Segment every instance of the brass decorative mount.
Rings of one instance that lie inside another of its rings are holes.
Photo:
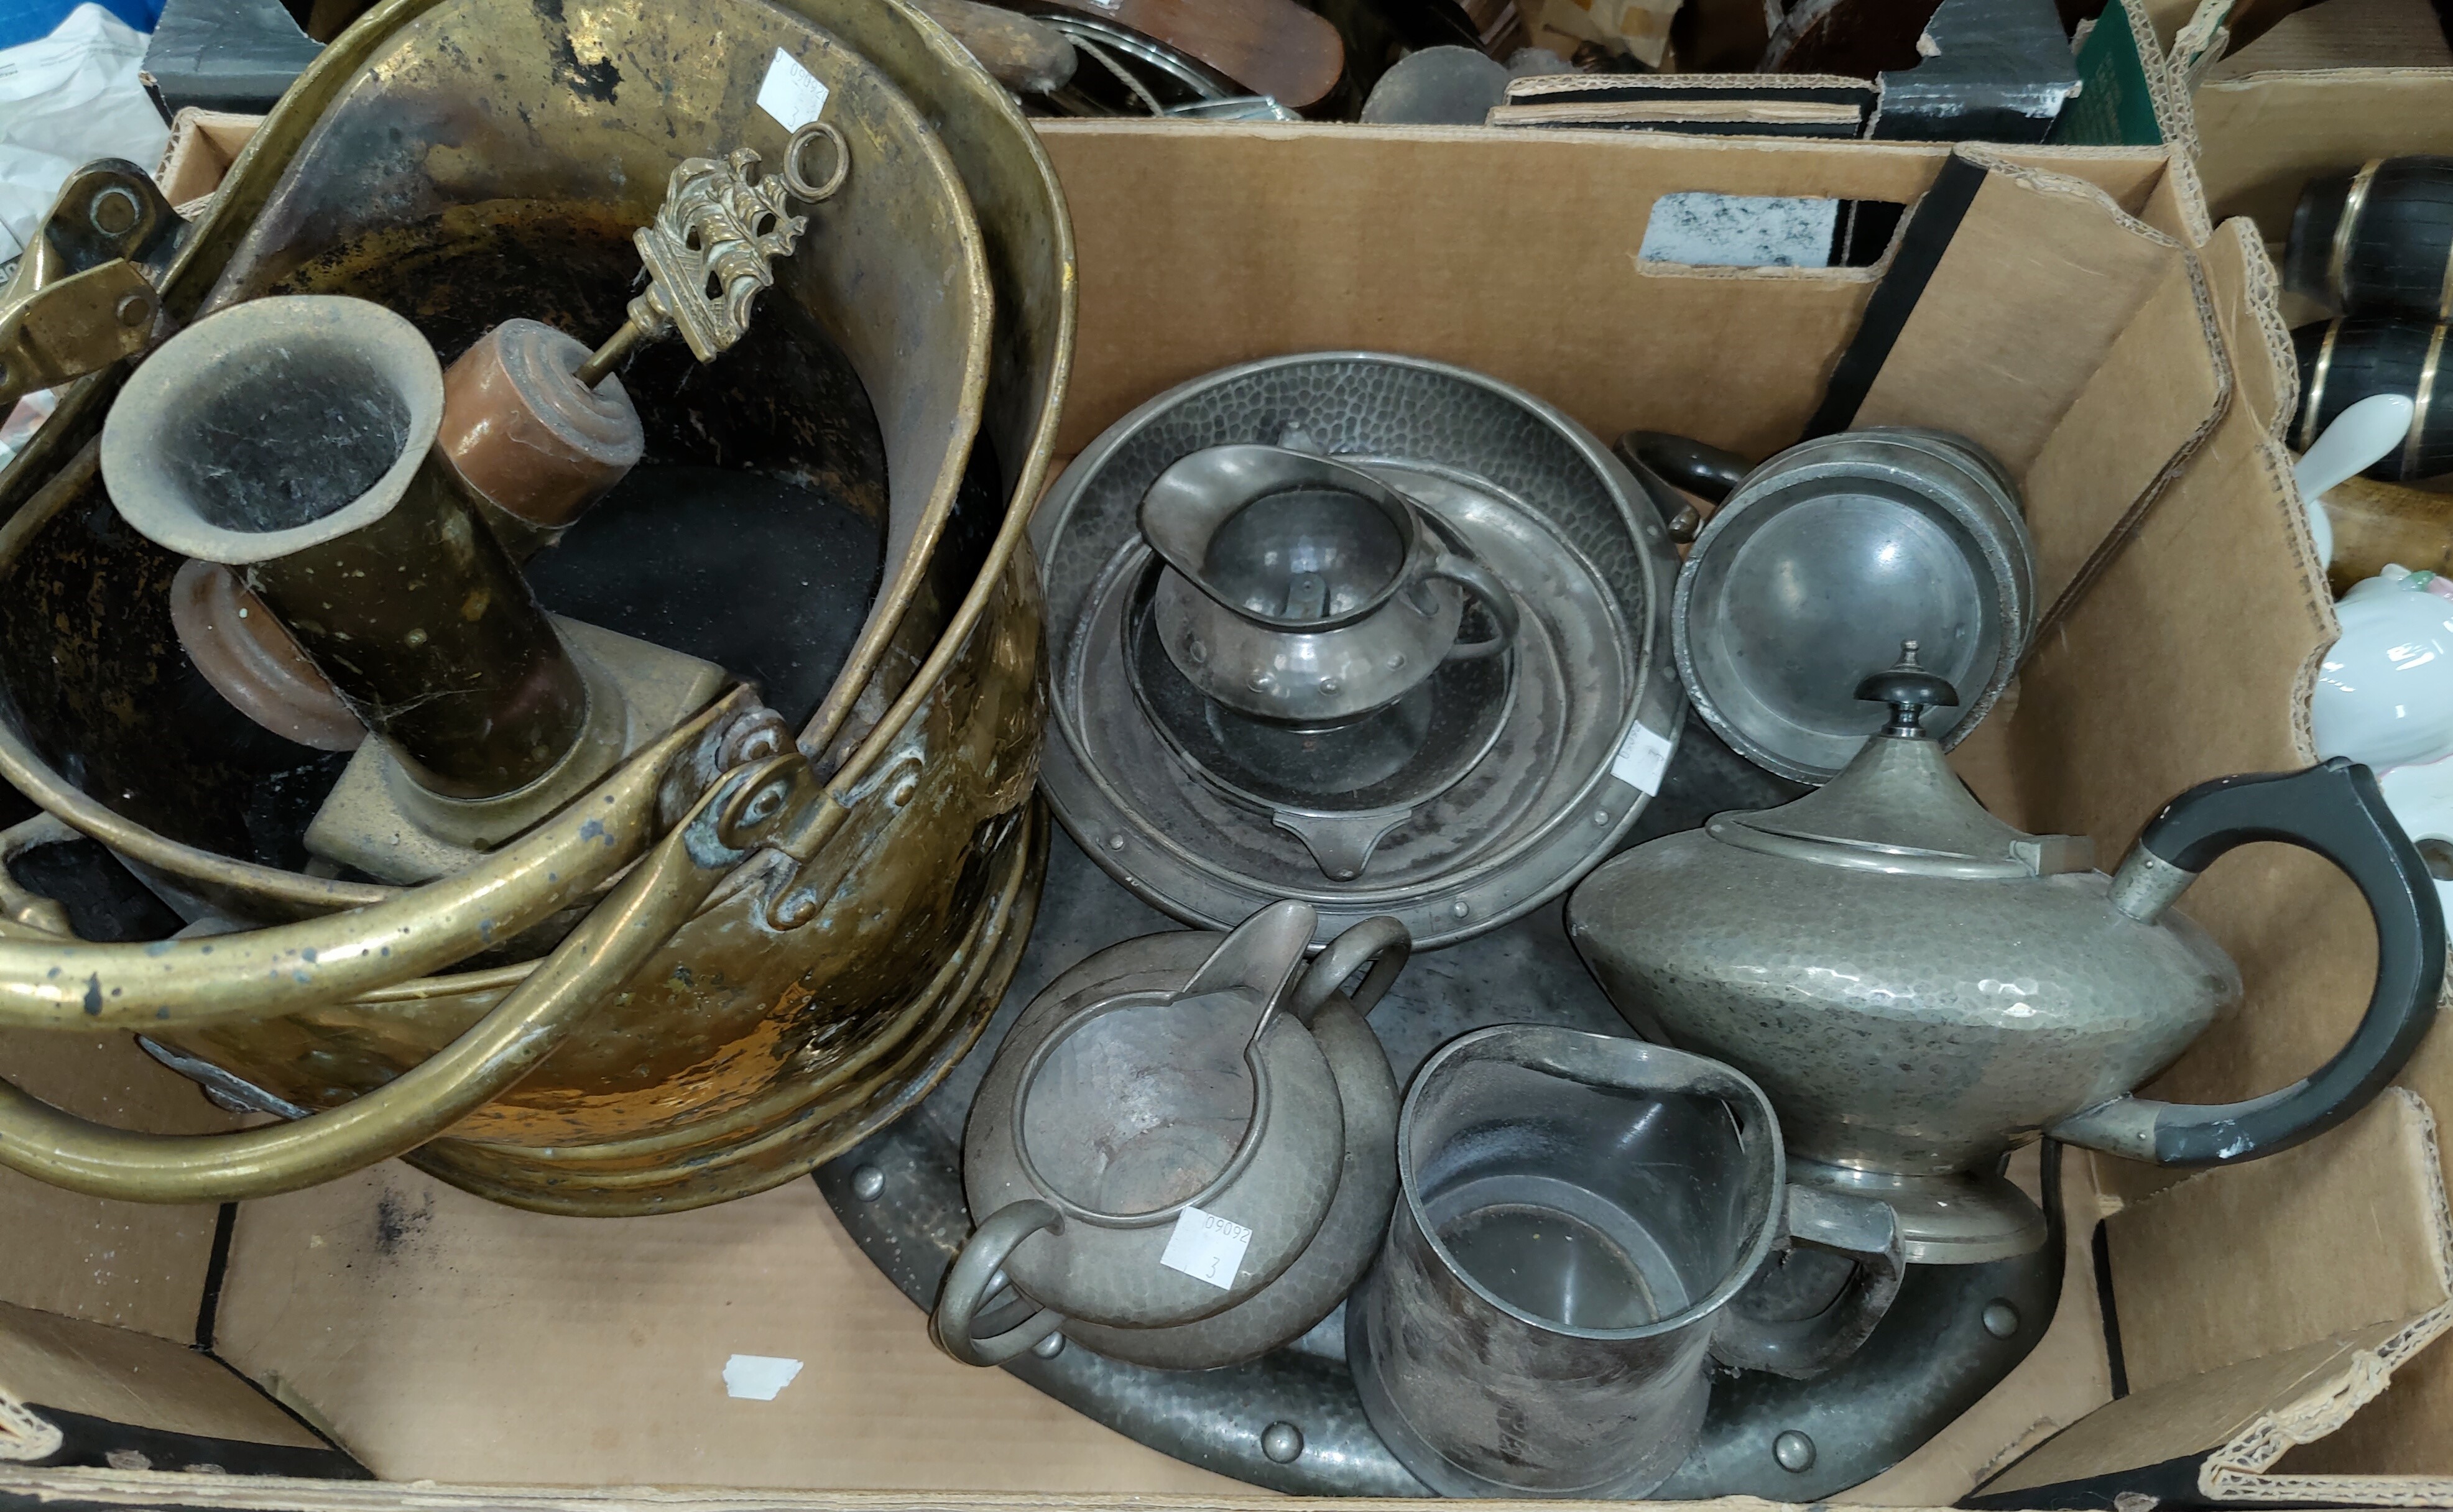
[[[775,281],[770,263],[791,253],[808,222],[788,210],[791,198],[814,203],[832,197],[848,176],[850,157],[843,134],[830,125],[812,121],[793,133],[779,173],[759,172],[760,153],[742,147],[724,159],[688,158],[672,171],[666,198],[652,222],[635,231],[633,239],[650,282],[647,289],[629,302],[626,323],[578,369],[579,382],[593,388],[641,342],[680,334],[698,362],[708,362],[747,333],[756,294]],[[833,167],[823,180],[809,180],[800,168],[806,148],[822,139],[833,147]]]

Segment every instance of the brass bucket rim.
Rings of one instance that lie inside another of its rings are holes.
[[[902,693],[837,768],[830,786],[839,795],[851,789],[880,761],[983,614],[995,583],[1025,532],[1059,422],[1077,315],[1071,229],[1052,165],[1027,120],[952,36],[907,0],[874,0],[904,18],[932,53],[958,75],[973,74],[1025,142],[1055,209],[1064,278],[1056,366],[1049,394],[996,536],[969,590]],[[279,100],[228,170],[225,182],[246,192],[216,195],[164,275],[161,289],[165,311],[191,311],[212,299],[215,284],[284,175],[248,171],[259,157],[281,153],[284,170],[349,84],[417,20],[455,0],[383,0],[325,48]],[[381,904],[414,888],[324,878],[231,857],[176,841],[120,813],[71,784],[37,752],[10,714],[0,711],[0,774],[42,809],[147,871],[240,892],[288,914],[313,915]],[[980,225],[960,170],[945,158],[962,203],[966,270],[980,278],[979,330],[967,346],[962,421],[971,446],[947,448],[947,462],[915,525],[900,574],[883,586],[860,638],[801,737],[804,749],[819,748],[841,732],[864,689],[875,679],[951,508],[970,448],[979,444],[994,326],[994,298]],[[121,362],[74,383],[52,418],[0,476],[0,575],[11,569],[33,535],[86,485],[95,462],[93,440],[53,464],[72,433],[91,434],[90,412],[110,403],[142,365]],[[11,487],[55,465],[58,470],[11,510]],[[779,4],[834,46],[850,49],[790,0]],[[947,157],[933,130],[922,136],[932,155]],[[532,961],[495,970],[525,974]]]

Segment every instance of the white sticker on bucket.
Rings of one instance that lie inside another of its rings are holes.
[[[806,67],[778,49],[774,54],[756,98],[756,105],[788,131],[794,131],[819,118],[828,97],[828,88],[808,70]]]
[[[1223,1289],[1230,1289],[1254,1231],[1246,1226],[1189,1206],[1181,1211],[1160,1261],[1163,1264]]]
[[[1629,729],[1611,764],[1610,774],[1648,795],[1656,795],[1672,750],[1672,742],[1639,722]]]

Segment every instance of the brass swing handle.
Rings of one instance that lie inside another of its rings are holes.
[[[819,789],[804,757],[789,749],[727,773],[552,953],[480,1021],[419,1065],[374,1092],[294,1122],[210,1136],[152,1135],[111,1128],[70,1115],[0,1081],[0,1164],[48,1183],[98,1197],[138,1202],[223,1203],[273,1195],[327,1181],[422,1144],[522,1079],[595,1006],[637,970],[747,855],[798,824]],[[525,849],[581,867],[560,879],[584,887],[610,873],[632,852],[614,828],[627,812],[638,823],[652,822],[654,791],[679,744],[670,738],[638,759]],[[132,956],[167,960],[207,945],[262,962],[265,939],[330,926],[325,922],[169,945],[65,946],[0,942],[0,969],[16,978],[35,958],[77,952],[96,961]],[[341,920],[387,920],[360,937],[393,933],[389,921],[409,916],[421,895],[341,916]],[[544,862],[507,868],[498,862],[480,868],[533,880]],[[550,884],[536,892],[548,912],[574,889]],[[318,1001],[340,996],[309,972]],[[45,1026],[80,1027],[80,1019],[51,1016]],[[405,956],[419,932],[396,932]],[[244,1005],[250,1017],[269,1012],[259,1001]],[[574,857],[565,841],[574,835],[585,849]],[[457,930],[449,933],[464,955],[469,943]],[[500,884],[474,891],[500,898]]]
[[[56,387],[143,350],[152,339],[160,305],[156,288],[188,229],[143,169],[123,159],[97,159],[70,175],[0,296],[0,414],[29,391]]]
[[[162,1035],[228,1020],[274,1018],[382,990],[438,971],[517,934],[586,896],[630,862],[725,769],[740,731],[764,732],[775,722],[739,690],[643,749],[580,800],[527,836],[462,872],[372,905],[302,922],[234,934],[135,944],[101,944],[33,937],[40,921],[21,907],[0,931],[0,1027],[67,1030],[127,1029]]]

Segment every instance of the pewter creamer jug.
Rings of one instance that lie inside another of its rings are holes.
[[[1725,1061],[1758,1081],[1779,1110],[1794,1183],[1884,1198],[1894,1205],[1911,1263],[1978,1263],[2028,1252],[2044,1242],[2042,1213],[1999,1173],[2003,1155],[2040,1135],[2161,1165],[2210,1167],[2271,1154],[2323,1132],[2356,1112],[2397,1073],[2432,1024],[2443,973],[2446,932],[2423,862],[2393,819],[2368,768],[2338,759],[2296,773],[2223,777],[2182,793],[2150,823],[2113,876],[2095,871],[2085,837],[2026,835],[1988,814],[1964,788],[1919,721],[1925,708],[1956,702],[1950,685],[1915,665],[1912,649],[1900,666],[1865,681],[1857,696],[1891,706],[1891,718],[1829,786],[1781,808],[1716,816],[1705,828],[1652,841],[1604,865],[1574,893],[1569,933],[1618,1008],[1644,1036]],[[2273,1094],[2226,1105],[2171,1104],[2129,1094],[2181,1053],[2240,993],[2239,972],[2212,939],[2170,905],[2218,855],[2259,840],[2292,844],[2324,856],[2358,884],[2375,919],[2380,965],[2368,1010],[2345,1047],[2312,1076]]]

